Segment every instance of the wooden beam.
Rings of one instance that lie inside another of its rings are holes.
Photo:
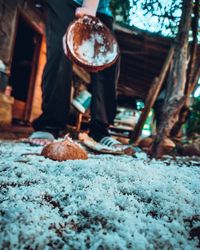
[[[38,68],[38,60],[41,47],[42,37],[39,33],[36,33],[35,36],[35,40],[36,44],[35,45],[35,49],[32,61],[30,77],[29,83],[28,87],[29,85],[28,91],[26,105],[24,117],[25,122],[26,121],[30,121],[31,114],[33,106],[33,102],[34,92],[36,80],[36,76]]]
[[[120,50],[120,53],[126,55],[131,55],[129,56],[134,55],[149,55],[149,51],[135,51],[123,50],[124,49]]]
[[[172,45],[170,49],[164,64],[158,77],[155,77],[148,93],[147,98],[146,96],[145,106],[137,124],[136,125],[134,131],[131,133],[130,140],[131,143],[137,143],[140,135],[141,135],[142,129],[146,120],[150,110],[154,104],[160,91],[162,86],[168,70],[170,65],[173,58],[174,52],[174,46]]]
[[[188,95],[187,93],[188,97],[192,92],[197,84],[200,77],[200,64],[197,68],[195,74],[194,72],[194,77],[193,81],[190,85],[188,91]]]

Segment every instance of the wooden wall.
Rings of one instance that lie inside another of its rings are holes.
[[[15,34],[17,22],[17,16],[20,11],[27,19],[28,19],[38,32],[44,35],[45,33],[45,28],[44,21],[38,12],[34,7],[32,3],[32,1],[16,0],[0,0],[0,58],[7,64],[8,68],[11,66],[13,49],[15,38]]]
[[[23,16],[39,34],[41,34],[43,38],[39,55],[38,60],[37,72],[36,74],[34,90],[33,89],[32,107],[29,119],[31,121],[38,116],[41,111],[41,86],[40,88],[41,82],[42,72],[45,64],[46,58],[45,28],[44,18],[42,15],[34,6],[33,1],[29,0],[0,0],[0,59],[5,63],[7,67],[7,71],[9,72],[11,67],[14,47],[15,41],[18,18],[19,14]]]

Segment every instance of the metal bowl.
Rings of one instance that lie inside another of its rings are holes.
[[[84,16],[76,20],[71,23],[68,28],[66,33],[65,40],[67,52],[68,57],[74,62],[85,69],[90,72],[94,72],[102,70],[112,65],[117,59],[119,55],[119,47],[117,42],[115,38],[108,28],[96,17],[90,16]]]

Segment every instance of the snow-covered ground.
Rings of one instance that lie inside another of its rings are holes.
[[[0,146],[0,213],[1,217],[0,226],[0,249],[93,249],[186,249],[198,249],[198,237],[200,230],[200,163],[197,158],[183,164],[181,160],[175,163],[171,158],[163,162],[149,159],[141,153],[135,158],[129,156],[91,155],[88,160],[56,162],[31,153],[40,153],[42,147],[32,147],[26,144],[6,142],[1,141]]]

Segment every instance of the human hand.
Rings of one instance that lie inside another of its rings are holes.
[[[85,15],[97,16],[96,15],[96,10],[93,9],[88,7],[78,7],[75,12],[75,16],[78,18],[83,17]]]

